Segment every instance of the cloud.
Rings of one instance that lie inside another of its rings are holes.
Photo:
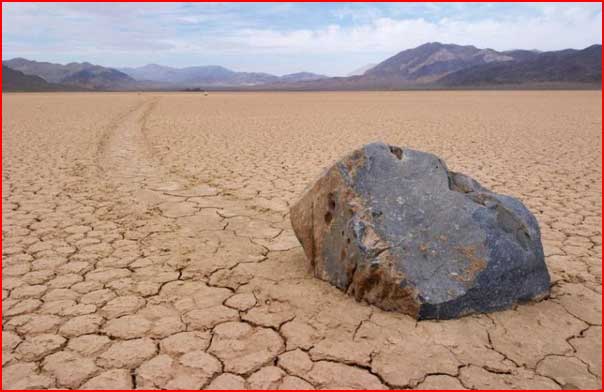
[[[193,65],[224,62],[226,58],[240,69],[249,64],[259,70],[276,71],[286,55],[297,60],[307,58],[309,65],[321,63],[324,68],[331,67],[338,73],[345,66],[351,69],[364,65],[361,61],[375,62],[399,51],[432,41],[474,45],[501,50],[522,48],[548,50],[584,47],[602,41],[602,7],[600,3],[532,4],[397,3],[345,4],[323,3],[102,3],[3,3],[2,23],[4,54],[11,57],[20,56],[50,61],[95,61],[107,65],[138,65],[162,60],[169,65]],[[293,72],[297,69],[283,69],[282,72]],[[295,66],[296,61],[290,61],[287,66]]]
[[[308,30],[281,31],[269,29],[249,29],[236,32],[230,39],[236,42],[244,43],[250,50],[269,50],[289,52],[305,51],[326,53],[351,52],[386,52],[397,51],[427,42],[436,41],[463,44],[470,44],[502,50],[519,48],[549,50],[585,47],[597,42],[601,42],[602,30],[601,22],[602,18],[601,9],[567,6],[544,6],[542,14],[511,19],[496,19],[492,17],[469,21],[457,18],[443,17],[432,22],[424,18],[397,19],[389,17],[379,17],[365,23],[346,27],[338,24],[330,25],[320,29]],[[349,15],[346,11],[341,15]]]
[[[349,18],[354,21],[359,21],[364,22],[384,16],[383,15],[383,11],[379,8],[368,6],[354,6],[356,7],[349,6],[345,6],[340,8],[336,9],[331,12],[335,17],[341,20]]]

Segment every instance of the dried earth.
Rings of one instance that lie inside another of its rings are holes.
[[[601,92],[407,92],[403,93],[318,93],[104,94],[4,94],[2,139],[3,337],[2,344],[3,388],[151,389],[248,388],[308,389],[312,388],[521,389],[599,388],[601,384]],[[323,168],[350,150],[376,140],[435,153],[445,160],[450,169],[471,175],[491,190],[519,197],[538,217],[552,281],[552,298],[508,311],[439,322],[416,320],[357,302],[327,283],[314,279],[289,223],[288,207]]]

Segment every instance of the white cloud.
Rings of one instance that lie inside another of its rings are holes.
[[[416,46],[426,42],[437,41],[450,43],[469,44],[501,50],[522,48],[529,49],[554,50],[568,48],[580,48],[601,42],[602,30],[602,12],[576,6],[566,5],[564,6],[544,6],[542,15],[510,19],[499,19],[491,18],[469,21],[444,17],[433,22],[422,18],[408,19],[397,19],[386,17],[375,18],[369,22],[348,27],[334,25],[314,30],[281,31],[269,29],[249,29],[236,32],[229,39],[244,45],[251,50],[295,52],[304,51],[313,53],[364,52],[392,52]]]
[[[383,12],[379,9],[374,7],[366,6],[360,7],[344,6],[333,11],[332,14],[339,19],[343,19],[350,18],[354,21],[365,21],[377,18],[382,16]]]
[[[574,3],[501,5],[492,3],[471,4],[457,3],[315,5],[311,7],[301,4],[259,4],[97,3],[3,3],[2,21],[4,56],[20,56],[49,61],[93,61],[106,65],[140,65],[150,62],[162,62],[168,65],[196,65],[210,63],[282,73],[300,70],[285,67],[299,67],[325,73],[344,73],[370,62],[377,62],[399,51],[433,41],[472,45],[502,50],[519,48],[549,50],[584,47],[602,41],[602,4],[582,4]]]

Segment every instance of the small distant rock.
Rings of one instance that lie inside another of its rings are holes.
[[[349,154],[325,171],[319,179],[307,189],[302,197],[291,209],[291,223],[316,276],[331,283],[359,300],[364,300],[383,309],[402,312],[419,319],[450,319],[476,312],[488,312],[508,308],[516,303],[544,298],[549,292],[550,277],[545,263],[537,220],[520,201],[512,197],[493,193],[468,176],[450,171],[442,160],[431,154],[374,142]]]

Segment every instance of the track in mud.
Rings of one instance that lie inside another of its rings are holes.
[[[39,123],[20,130],[18,121],[3,131],[9,146],[3,181],[3,346],[3,388],[145,388],[305,388],[484,388],[511,387],[526,388],[595,387],[601,381],[591,342],[598,340],[599,322],[586,310],[569,314],[568,296],[491,315],[480,315],[444,322],[421,322],[361,304],[309,274],[302,250],[288,225],[287,202],[262,203],[256,195],[223,187],[222,178],[214,177],[201,181],[176,165],[167,164],[156,143],[157,111],[184,95],[98,97],[71,119],[63,110],[64,103],[90,96],[10,97],[6,105],[13,108],[14,119],[25,123],[32,110],[19,99],[36,99],[55,134],[36,133]],[[590,302],[597,294],[577,283],[568,284]],[[206,142],[217,141],[209,131]],[[42,165],[31,165],[40,156]]]

